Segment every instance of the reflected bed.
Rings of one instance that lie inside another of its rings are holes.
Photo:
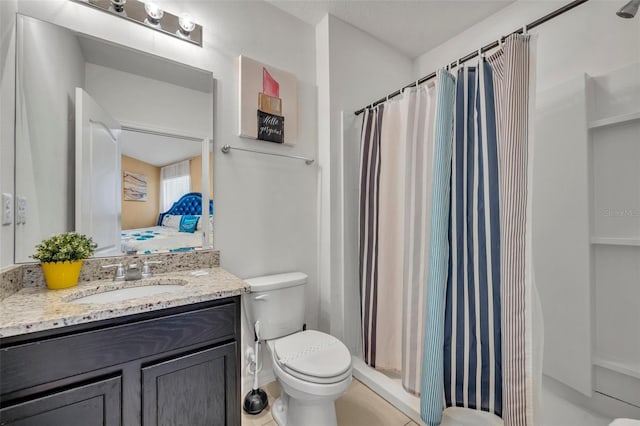
[[[165,226],[154,226],[154,227],[125,230],[121,231],[121,243],[122,251],[128,254],[147,254],[162,251],[183,251],[192,250],[196,247],[203,247],[203,231],[196,231],[192,233],[186,232],[181,232],[177,229]]]
[[[170,209],[160,214],[157,225],[152,227],[121,230],[121,251],[128,254],[146,254],[163,251],[187,251],[204,246],[204,228],[205,222],[201,216],[202,206],[201,193],[193,192],[184,195],[172,205]],[[213,210],[213,201],[209,199],[209,221],[212,230]],[[208,245],[212,245],[212,235]]]

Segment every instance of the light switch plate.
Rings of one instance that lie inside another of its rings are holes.
[[[26,216],[27,202],[27,198],[23,196],[18,196],[16,197],[17,205],[16,220],[16,224],[26,224]]]
[[[12,194],[6,193],[2,193],[1,208],[2,210],[1,214],[2,218],[2,225],[10,225],[13,221],[13,214],[12,216],[13,211]]]

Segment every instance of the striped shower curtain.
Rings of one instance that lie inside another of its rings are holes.
[[[362,148],[360,201],[361,205],[360,234],[361,267],[360,271],[363,300],[362,308],[365,361],[373,367],[396,373],[401,369],[402,329],[402,309],[403,223],[404,192],[398,189],[404,187],[404,139],[400,137],[403,119],[400,103],[396,101],[374,109],[365,116]]]
[[[528,164],[530,96],[530,61],[529,36],[514,35],[507,39],[503,50],[487,60],[481,59],[476,67],[465,67],[458,71],[455,104],[455,120],[451,158],[450,197],[445,208],[436,207],[435,191],[448,189],[434,186],[434,204],[431,221],[444,218],[443,210],[450,212],[445,227],[449,234],[445,242],[431,238],[431,251],[447,259],[447,272],[437,263],[438,271],[430,271],[428,286],[428,311],[421,402],[422,419],[429,425],[440,425],[443,405],[482,410],[503,417],[505,425],[532,425],[531,303],[529,186],[530,164]]]
[[[444,377],[443,362],[445,297],[449,263],[449,238],[448,234],[450,210],[450,196],[451,168],[454,107],[456,89],[454,77],[446,71],[440,69],[437,73],[438,85],[438,93],[435,123],[431,221],[429,266],[427,283],[428,287],[426,330],[423,347],[423,359],[421,385],[421,418],[430,426],[438,425],[442,418],[443,405],[442,401]]]
[[[433,124],[435,113],[435,86],[429,85],[406,91],[400,98],[366,113],[363,123],[360,184],[360,248],[361,256],[360,273],[362,294],[363,342],[365,361],[371,366],[400,377],[406,391],[419,394],[422,359],[421,353],[424,331],[429,224],[433,146]]]
[[[481,410],[503,418],[505,426],[533,426],[532,302],[530,153],[533,69],[529,35],[511,35],[502,49],[487,60],[481,57],[476,66],[463,66],[455,76],[444,70],[438,70],[435,88],[422,88],[403,93],[400,101],[388,102],[366,111],[362,128],[360,176],[360,282],[364,359],[370,366],[387,370],[399,370],[405,390],[420,395],[421,417],[430,426],[440,425],[445,406]]]
[[[404,390],[419,396],[422,367],[422,349],[425,330],[425,320],[427,293],[426,280],[429,252],[431,198],[435,111],[437,95],[437,84],[411,89],[405,93],[401,102],[403,118],[402,136],[406,142],[406,159],[404,225],[403,301],[402,306],[402,349],[401,380]]]
[[[501,259],[502,340],[503,344],[502,353],[503,418],[505,426],[517,426],[534,425],[532,325],[532,299],[531,218],[531,165],[529,153],[532,149],[531,116],[533,110],[534,76],[531,48],[531,35],[515,35],[507,39],[503,49],[490,57],[489,62],[494,70],[493,74],[496,96],[498,133],[497,138],[498,143],[501,207],[500,226],[502,234]]]
[[[501,416],[502,410],[500,275],[500,214],[496,125],[493,80],[491,67],[484,59],[475,67],[464,67],[458,71],[455,114],[455,132],[452,165],[449,232],[450,242],[450,271],[447,281],[444,339],[444,390],[446,406],[456,406],[484,410]]]
[[[365,110],[361,135],[360,174],[360,202],[359,209],[360,213],[359,230],[359,263],[363,348],[364,359],[367,364],[376,367],[376,350],[377,340],[376,335],[378,323],[377,319],[378,285],[378,225],[380,158],[380,139],[384,106],[380,104],[377,108]]]
[[[381,158],[379,184],[378,235],[378,286],[376,339],[378,343],[375,349],[375,367],[396,374],[401,369],[402,315],[402,300],[403,288],[402,284],[403,250],[403,238],[404,192],[400,189],[404,187],[405,169],[405,139],[401,136],[403,124],[402,104],[396,100],[385,105],[380,137],[380,154]]]

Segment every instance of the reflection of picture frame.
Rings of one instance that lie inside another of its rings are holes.
[[[123,192],[125,201],[147,201],[147,180],[146,175],[125,171],[123,173]]]
[[[264,64],[241,55],[240,60],[240,74],[239,78],[240,90],[240,111],[239,136],[266,141],[291,145],[296,143],[298,134],[297,115],[297,78],[292,74]]]

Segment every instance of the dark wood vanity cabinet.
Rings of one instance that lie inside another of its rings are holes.
[[[29,399],[21,403],[2,408],[1,415],[1,424],[15,426],[59,425],[70,426],[112,426],[121,425],[121,380],[119,376],[86,384],[80,384],[46,395]]]
[[[0,425],[26,426],[240,426],[239,344],[240,340],[239,296],[215,301],[145,313],[8,338],[0,340]]]

